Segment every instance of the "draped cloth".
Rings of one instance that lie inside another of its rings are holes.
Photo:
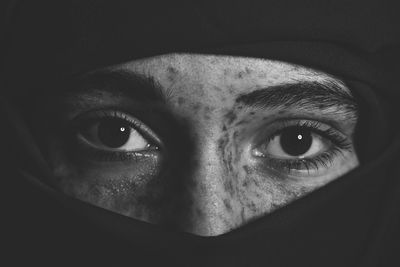
[[[79,0],[61,1],[39,0],[35,1],[13,1],[7,11],[6,22],[2,36],[1,71],[1,119],[3,123],[1,136],[2,187],[2,220],[4,224],[6,253],[15,264],[26,263],[57,266],[61,265],[118,266],[123,263],[135,266],[201,266],[400,266],[400,171],[399,104],[400,88],[397,79],[400,73],[400,18],[395,1],[292,1],[288,0],[244,1],[131,1]],[[276,211],[228,233],[214,237],[201,237],[186,233],[181,233],[120,215],[71,198],[54,189],[50,182],[52,178],[45,159],[23,116],[15,104],[20,98],[45,92],[51,84],[91,70],[142,58],[169,53],[191,53],[242,56],[278,60],[314,68],[340,77],[349,85],[361,107],[360,119],[355,138],[361,163],[359,167],[327,185]]]

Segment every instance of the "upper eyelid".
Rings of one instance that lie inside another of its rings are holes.
[[[319,115],[312,114],[308,113],[302,114],[297,113],[295,114],[284,115],[283,117],[278,117],[268,122],[268,125],[277,124],[275,123],[287,124],[291,122],[292,121],[317,121],[317,122],[328,126],[343,134],[343,135],[347,135],[346,130],[343,126],[342,124],[342,120],[338,119],[335,117],[325,116],[325,114]],[[355,124],[357,121],[352,118],[346,118],[345,122]],[[267,127],[267,125],[266,125],[262,127]]]
[[[346,136],[347,135],[341,132],[341,131],[337,129],[333,126],[323,122],[314,119],[286,119],[282,120],[278,120],[273,123],[279,124],[278,125],[278,129],[275,131],[280,131],[288,127],[296,127],[294,126],[309,128],[315,129],[319,129],[326,126],[326,130],[331,129],[332,129],[337,132],[344,136]],[[323,130],[321,129],[321,131],[325,131]]]
[[[127,112],[116,109],[100,109],[96,110],[89,111],[79,115],[73,119],[74,127],[78,129],[79,125],[85,122],[85,120],[91,119],[111,118],[116,118],[124,120],[133,125],[134,127],[140,134],[154,142],[158,145],[162,145],[163,143],[162,141],[152,129],[135,116]]]

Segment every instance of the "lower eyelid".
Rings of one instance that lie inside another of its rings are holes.
[[[325,175],[335,163],[335,161],[340,159],[346,156],[346,153],[353,153],[350,151],[343,150],[335,146],[333,146],[328,150],[314,157],[306,159],[278,159],[266,157],[258,157],[257,161],[258,161],[262,169],[266,170],[267,172],[271,172],[275,173],[275,176],[278,176],[282,179],[292,176],[293,177],[302,178],[318,177],[321,175]],[[300,166],[305,167],[301,169],[295,167],[295,165]],[[306,175],[295,175],[295,173],[299,174],[304,172]],[[322,170],[326,170],[323,173]]]
[[[128,161],[132,162],[137,162],[145,159],[152,158],[160,158],[160,152],[158,148],[150,148],[146,150],[142,151],[109,151],[98,149],[82,143],[83,141],[77,140],[78,144],[76,146],[75,151],[76,157],[86,161],[95,161],[103,163],[108,162]]]

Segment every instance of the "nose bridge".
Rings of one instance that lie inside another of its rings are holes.
[[[224,189],[224,172],[219,159],[217,158],[214,145],[210,141],[200,147],[193,159],[193,166],[189,173],[184,177],[185,181],[185,193],[188,204],[183,211],[181,226],[182,230],[192,232],[201,235],[214,235],[226,232],[229,228],[230,214],[225,205],[228,196]]]
[[[232,195],[227,192],[226,187],[226,180],[231,178],[227,176],[226,170],[223,166],[223,162],[218,154],[218,147],[219,127],[216,113],[209,114],[210,119],[204,119],[201,112],[185,111],[181,112],[186,116],[192,130],[192,134],[191,139],[194,144],[194,149],[191,161],[190,167],[187,172],[183,174],[184,195],[181,201],[185,201],[181,207],[178,225],[184,231],[195,233],[201,235],[217,235],[228,231],[233,228],[235,220],[233,220],[234,214]],[[207,108],[207,105],[202,106]]]
[[[239,223],[237,219],[240,217],[239,206],[232,193],[227,191],[227,183],[234,187],[234,183],[230,183],[230,178],[218,151],[218,141],[222,133],[222,118],[227,107],[233,105],[233,100],[224,94],[220,88],[215,89],[215,84],[204,78],[209,76],[199,73],[195,75],[184,75],[174,84],[169,104],[175,115],[183,121],[189,130],[188,137],[193,148],[190,158],[188,166],[181,166],[180,179],[183,190],[177,198],[177,202],[174,208],[177,216],[173,219],[180,230],[206,236],[222,234],[234,228]]]

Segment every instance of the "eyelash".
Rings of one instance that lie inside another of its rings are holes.
[[[278,129],[271,135],[267,138],[266,142],[270,142],[273,138],[282,133],[283,130],[288,127],[297,127],[309,130],[329,140],[333,144],[330,149],[320,154],[313,158],[293,159],[280,159],[265,157],[265,161],[269,168],[290,173],[296,170],[301,170],[306,169],[308,173],[312,169],[317,170],[321,167],[328,168],[332,163],[334,158],[345,151],[350,151],[352,148],[351,142],[332,128],[325,129],[320,122],[303,120],[294,122],[290,121],[282,121]],[[160,144],[161,141],[154,135],[150,129],[138,120],[134,120],[123,112],[111,110],[111,111],[98,110],[90,112],[89,116],[85,114],[76,119],[75,132],[77,132],[82,124],[86,123],[91,120],[98,120],[106,118],[114,118],[127,122],[142,134],[144,138],[152,144]],[[147,156],[152,156],[145,152],[131,152],[109,151],[103,151],[95,148],[85,147],[84,152],[94,159],[101,161],[112,161],[110,162],[131,160],[136,161]],[[154,150],[158,150],[157,145]]]
[[[75,122],[73,127],[74,131],[74,135],[79,131],[80,127],[86,123],[92,120],[99,120],[107,118],[114,118],[128,123],[136,130],[150,143],[152,147],[147,151],[134,151],[130,152],[112,151],[105,151],[94,148],[87,146],[83,150],[81,149],[80,151],[99,161],[109,161],[113,162],[120,161],[137,161],[143,158],[151,156],[151,152],[159,150],[159,145],[161,141],[158,138],[146,125],[137,120],[135,120],[129,116],[124,112],[113,110],[95,110],[97,111],[92,111],[88,114],[84,114],[79,116],[74,120]]]
[[[341,135],[335,130],[330,127],[324,131],[321,123],[317,121],[297,121],[295,124],[287,121],[283,121],[281,126],[271,135],[267,138],[267,142],[270,142],[273,138],[282,133],[283,130],[288,127],[297,127],[309,130],[329,140],[333,145],[330,149],[320,154],[313,158],[294,159],[294,160],[270,158],[265,158],[269,167],[278,170],[284,170],[289,174],[294,171],[306,169],[308,174],[312,168],[318,171],[320,167],[328,168],[333,161],[334,157],[344,153],[343,151],[352,151],[352,144],[347,138]]]

